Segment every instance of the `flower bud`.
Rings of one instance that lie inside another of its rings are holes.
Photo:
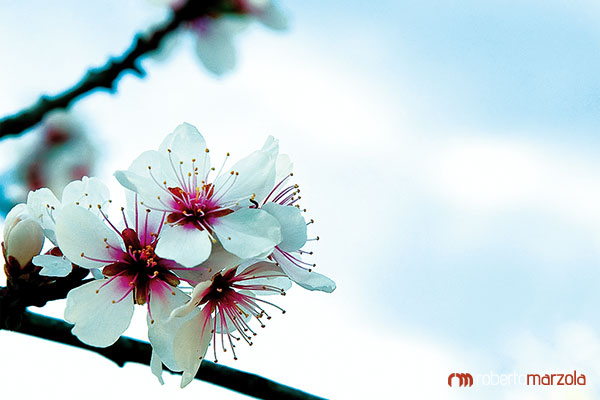
[[[26,204],[18,204],[7,215],[3,230],[5,255],[7,262],[10,262],[10,257],[13,257],[22,268],[30,262],[32,258],[40,253],[44,242],[44,235],[42,229],[38,223],[30,217]]]

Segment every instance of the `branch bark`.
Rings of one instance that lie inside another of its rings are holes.
[[[114,362],[121,367],[130,362],[149,365],[151,354],[150,344],[130,338],[122,337],[112,346],[105,348],[98,348],[86,345],[70,333],[72,326],[61,320],[44,316],[26,311],[23,316],[21,325],[13,331],[92,351],[101,355]],[[323,400],[323,398],[315,396],[291,387],[283,385],[260,376],[252,374],[204,360],[195,379],[197,379],[212,383],[240,393],[262,399]],[[176,374],[181,373],[170,371]]]
[[[44,95],[33,105],[13,115],[0,119],[0,138],[11,135],[16,135],[32,127],[41,121],[50,110],[67,108],[72,102],[95,89],[105,89],[113,93],[115,93],[118,79],[125,72],[132,72],[142,78],[145,74],[138,60],[145,55],[158,49],[163,39],[170,33],[174,31],[183,23],[203,16],[236,11],[228,7],[223,0],[204,0],[202,1],[189,1],[181,8],[174,12],[172,17],[154,30],[151,34],[145,35],[139,34],[135,37],[131,46],[124,54],[119,57],[109,59],[105,65],[88,71],[80,81],[70,88],[55,96]]]

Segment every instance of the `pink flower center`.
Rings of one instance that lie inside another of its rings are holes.
[[[174,188],[170,187],[168,189],[172,195],[172,207],[174,211],[167,216],[167,222],[179,225],[190,225],[201,230],[205,229],[212,233],[210,228],[212,219],[224,216],[234,212],[230,209],[221,207],[217,204],[214,194],[214,184],[202,185],[202,188],[197,188],[196,193],[191,194],[178,187]]]
[[[226,351],[225,338],[226,336],[235,359],[237,359],[233,339],[238,340],[243,339],[252,346],[252,337],[257,335],[248,324],[250,318],[252,317],[259,321],[261,328],[266,327],[261,318],[272,319],[258,303],[264,303],[274,307],[285,313],[282,308],[270,302],[258,298],[248,291],[264,291],[280,293],[285,296],[285,291],[277,286],[260,283],[252,283],[253,279],[280,276],[279,274],[254,276],[257,270],[251,267],[241,273],[237,274],[237,268],[233,268],[223,273],[218,273],[213,276],[211,285],[203,294],[198,305],[206,304],[205,307],[210,307],[211,313],[215,313],[213,331],[213,346],[215,362],[218,361],[216,351],[217,329],[219,333],[223,351]],[[235,330],[239,333],[241,338],[234,335]]]
[[[164,222],[164,216],[158,227],[158,232],[151,232],[148,220],[148,215],[151,211],[147,208],[145,218],[141,221],[138,212],[138,205],[136,196],[135,229],[130,228],[123,207],[121,210],[126,228],[120,232],[107,217],[99,204],[98,208],[100,213],[111,228],[118,234],[122,241],[125,249],[110,244],[106,238],[104,240],[106,248],[111,249],[111,260],[103,260],[90,257],[82,253],[82,257],[99,262],[107,263],[102,270],[102,274],[109,278],[97,291],[119,278],[117,282],[129,282],[122,287],[122,297],[112,302],[120,302],[133,292],[134,303],[141,305],[148,304],[148,311],[151,318],[150,303],[151,291],[158,290],[157,295],[168,292],[174,295],[173,288],[179,286],[180,280],[172,271],[182,269],[176,262],[159,257],[154,252],[159,239],[160,228]]]
[[[145,304],[149,299],[150,293],[150,286],[153,281],[159,281],[176,288],[179,284],[179,279],[170,271],[170,267],[174,265],[172,261],[161,258],[156,255],[154,251],[156,244],[156,239],[150,244],[143,246],[140,242],[138,235],[133,229],[126,228],[121,233],[127,252],[123,252],[119,260],[104,267],[102,271],[103,275],[110,277],[122,276],[128,278],[130,289],[127,293],[134,292],[134,302],[141,305]]]
[[[239,206],[239,201],[246,199],[253,199],[254,195],[238,199],[226,199],[229,192],[236,184],[240,172],[230,171],[223,180],[221,173],[229,156],[229,152],[214,179],[209,176],[216,169],[209,166],[207,157],[205,163],[201,170],[205,171],[204,176],[199,176],[199,169],[196,158],[191,159],[191,164],[184,165],[183,161],[175,162],[173,152],[168,148],[168,155],[171,168],[176,180],[169,185],[166,180],[161,182],[152,174],[152,167],[148,166],[149,174],[152,180],[168,195],[168,199],[162,199],[161,195],[157,197],[163,208],[147,207],[155,210],[167,213],[166,222],[207,231],[212,236],[212,226],[214,220],[234,212],[234,208]],[[217,186],[212,182],[218,182]]]

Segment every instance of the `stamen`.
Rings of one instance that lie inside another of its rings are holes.
[[[183,178],[178,175],[178,172],[173,162],[172,155],[172,153],[169,149],[168,154],[168,156],[170,164],[179,184],[180,187],[182,188],[186,187],[185,186],[183,182],[182,179]]]
[[[137,233],[138,231],[138,196],[137,191],[134,196],[135,210],[135,229]]]
[[[100,286],[96,291],[97,294],[99,291],[100,290],[111,282],[115,279],[120,276],[126,272],[126,270],[124,270],[120,272],[113,276]]]
[[[168,194],[171,195],[171,193],[168,189],[165,181],[161,184],[154,176],[151,169],[151,166],[148,166],[149,173],[152,180],[164,191]]]
[[[106,221],[119,236],[124,240],[126,239],[123,237],[121,232],[114,226],[103,212],[100,204],[97,205],[98,208],[100,213]]]
[[[136,287],[132,286],[127,290],[127,291],[120,299],[115,302],[118,303],[125,299],[134,289]],[[115,303],[114,299],[113,301],[113,305]]]
[[[268,201],[271,195],[273,195],[278,188],[294,174],[290,173],[279,182],[272,190],[267,196],[263,202],[263,205],[265,205]]]
[[[124,207],[121,207],[121,211],[125,225],[128,230],[129,228],[129,227],[126,216],[125,217]]]
[[[106,260],[98,259],[86,256],[83,251],[80,256],[83,258],[87,259],[92,261],[99,262],[107,264],[111,264],[112,263],[116,261],[114,260]]]
[[[231,153],[227,152],[222,164],[217,174],[216,175],[217,177],[220,176],[225,166],[227,161],[230,156],[230,154]]]

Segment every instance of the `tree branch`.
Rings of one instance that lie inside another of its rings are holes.
[[[55,96],[42,95],[38,101],[28,108],[0,120],[0,137],[19,134],[39,123],[48,112],[55,109],[63,109],[68,107],[73,101],[95,89],[106,89],[112,93],[116,91],[117,79],[125,72],[132,72],[142,78],[145,74],[138,62],[141,57],[159,48],[162,41],[167,35],[175,30],[183,23],[203,16],[236,11],[227,6],[226,2],[219,0],[205,0],[201,1],[190,1],[175,12],[172,17],[148,35],[139,34],[135,37],[131,46],[122,56],[109,59],[104,66],[89,70],[81,80],[72,87]]]
[[[52,318],[29,312],[24,312],[21,325],[14,331],[91,351],[101,355],[114,362],[121,367],[128,362],[150,365],[151,349],[150,344],[130,338],[122,337],[112,346],[105,348],[92,347],[81,342],[70,332],[72,326],[59,319]],[[256,398],[277,400],[284,399],[323,400],[323,398],[315,396],[291,387],[283,385],[260,376],[241,371],[204,360],[196,377],[197,379],[212,383]],[[182,373],[170,371],[176,374]]]

